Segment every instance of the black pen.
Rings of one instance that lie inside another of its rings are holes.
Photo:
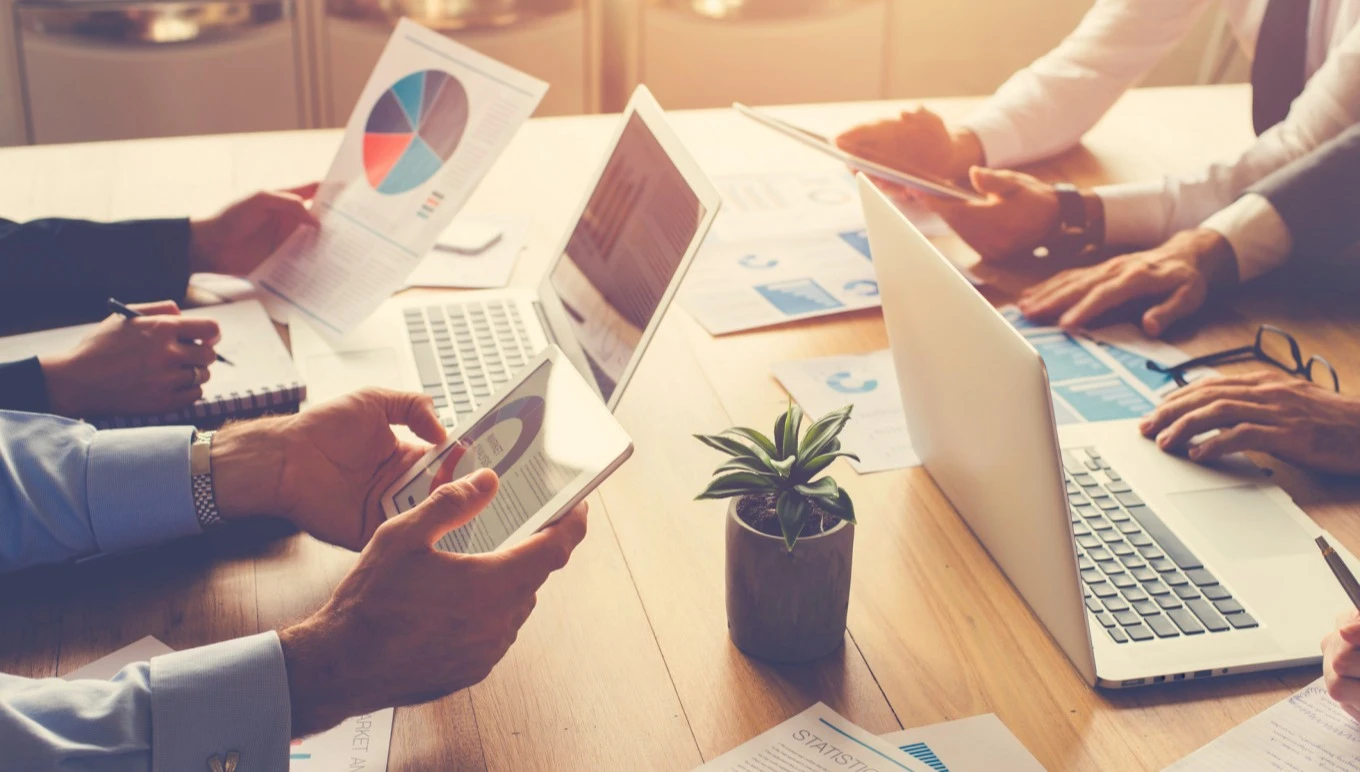
[[[1358,611],[1360,611],[1360,584],[1341,558],[1321,535],[1314,540],[1321,550],[1328,565]]]
[[[121,315],[129,319],[146,316],[144,314],[131,308],[114,298],[109,298],[107,302],[108,307],[111,312]],[[234,363],[217,353],[215,360],[234,367]]]

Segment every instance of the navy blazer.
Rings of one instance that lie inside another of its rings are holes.
[[[108,315],[106,303],[111,296],[126,302],[183,301],[188,284],[190,232],[188,219],[130,221],[103,223],[64,219],[45,219],[22,223],[0,220],[0,329],[9,332],[71,325],[99,320]],[[0,364],[0,409],[45,412],[50,410],[43,375],[36,356],[16,362]]]

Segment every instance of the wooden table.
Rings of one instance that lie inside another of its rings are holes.
[[[764,665],[737,653],[726,637],[722,567],[724,504],[692,502],[717,460],[688,435],[738,424],[766,424],[786,398],[770,374],[770,363],[793,358],[870,351],[887,346],[879,312],[870,311],[714,339],[680,309],[668,316],[618,413],[638,445],[634,457],[594,496],[590,535],[567,568],[551,580],[513,650],[485,682],[432,705],[397,712],[391,769],[592,770],[685,770],[700,765],[820,699],[875,733],[995,711],[1049,769],[1157,769],[1181,757],[1317,676],[1314,668],[1109,694],[1089,690],[921,469],[859,476],[842,464],[832,470],[855,495],[861,517],[846,646],[823,661],[798,667]],[[0,670],[30,676],[62,674],[149,633],[180,649],[289,624],[317,609],[354,557],[274,525],[232,530],[101,563],[33,572],[0,580]],[[51,214],[104,218],[206,213],[257,188],[297,184],[323,175],[339,135],[326,131],[0,150],[0,215],[18,219]],[[1087,183],[1144,178],[1232,154],[1249,143],[1248,93],[1242,86],[1138,91],[1122,100],[1079,148],[1038,171]],[[468,206],[470,211],[530,211],[536,223],[514,281],[529,284],[539,276],[607,142],[612,117],[534,120],[520,133]],[[1348,384],[1360,384],[1360,320],[1352,286],[1309,275],[1257,288],[1204,315],[1201,332],[1171,339],[1192,353],[1240,343],[1264,320],[1282,324],[1310,351],[1325,352]],[[823,168],[827,162],[723,110],[673,114],[675,126],[711,174]],[[1287,490],[1352,550],[1360,551],[1360,484],[1323,480],[1271,461]],[[829,133],[896,108],[885,103],[788,108],[785,116]],[[947,117],[960,117],[976,100],[933,100],[929,104]],[[942,248],[964,263],[972,256],[957,240],[941,239]],[[995,286],[1013,290],[1029,277],[996,275]]]

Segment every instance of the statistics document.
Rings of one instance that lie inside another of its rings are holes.
[[[925,764],[907,755],[891,744],[853,724],[822,703],[817,703],[800,714],[698,768],[697,772],[902,772],[933,772]]]
[[[291,307],[316,322],[318,330],[338,338],[371,314],[385,298],[400,288],[437,241],[520,126],[535,110],[548,85],[403,18],[393,33],[348,122],[342,144],[314,201],[320,229],[300,228],[249,277],[263,290],[273,318],[285,322]]]

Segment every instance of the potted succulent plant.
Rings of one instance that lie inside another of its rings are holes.
[[[715,435],[695,435],[701,442],[730,456],[714,473],[714,478],[697,499],[731,499],[726,526],[727,611],[730,635],[735,645],[747,654],[773,662],[803,662],[824,656],[842,644],[848,606],[852,563],[854,512],[850,496],[829,476],[814,479],[839,457],[858,458],[841,450],[837,436],[848,422],[853,406],[842,407],[813,422],[800,438],[803,411],[793,403],[776,420],[772,437],[748,428],[736,427]]]

